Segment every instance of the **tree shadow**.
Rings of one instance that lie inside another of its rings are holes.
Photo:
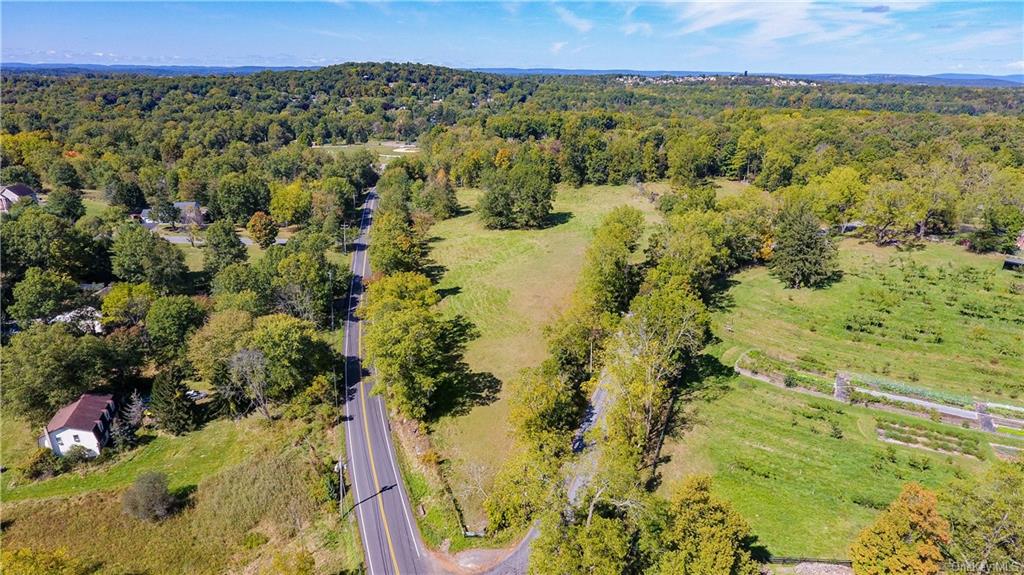
[[[453,287],[435,289],[435,292],[443,299],[452,296],[460,294],[462,291],[461,287],[457,286],[451,286]]]
[[[447,271],[447,267],[431,259],[427,259],[423,264],[421,268],[421,272],[430,279],[433,284],[439,283]]]
[[[712,284],[705,298],[709,311],[726,312],[732,310],[735,306],[735,300],[732,294],[731,289],[740,282],[730,277],[718,277]]]
[[[917,252],[925,249],[925,243],[917,238],[913,238],[904,242],[896,243],[895,248],[897,252]]]
[[[546,229],[562,225],[569,222],[573,218],[573,214],[570,212],[551,212],[538,227],[538,229]]]
[[[197,485],[193,484],[181,486],[169,491],[174,501],[171,513],[172,515],[180,513],[192,507],[194,500],[194,496],[197,490]]]
[[[444,333],[439,340],[443,347],[437,351],[437,361],[441,381],[431,398],[431,403],[425,419],[429,423],[449,415],[463,415],[474,407],[491,403],[497,399],[503,383],[491,373],[471,371],[465,361],[464,356],[467,344],[478,336],[475,326],[463,316],[458,315],[445,321]]]
[[[772,555],[767,546],[760,542],[758,536],[751,533],[742,539],[741,546],[747,549],[751,553],[751,558],[759,563],[764,564],[770,562]]]
[[[489,372],[471,372],[467,370],[463,373],[452,378],[451,382],[438,391],[433,401],[428,417],[430,421],[435,421],[445,416],[456,416],[465,415],[474,407],[487,405],[497,400],[502,386],[502,381]]]

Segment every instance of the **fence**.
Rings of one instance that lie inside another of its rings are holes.
[[[816,563],[837,565],[851,567],[853,561],[840,559],[814,558],[803,557],[771,556],[768,563],[774,564],[787,565],[803,563]]]

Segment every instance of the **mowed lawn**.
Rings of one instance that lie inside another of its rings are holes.
[[[349,153],[363,150],[367,150],[374,154],[379,158],[385,160],[391,159],[416,153],[418,150],[414,144],[408,144],[404,142],[388,140],[370,140],[366,143],[348,144],[331,144],[316,146],[316,149],[322,150],[333,153]]]
[[[583,262],[583,256],[592,234],[602,217],[617,206],[632,205],[644,211],[652,221],[658,217],[654,206],[628,186],[588,186],[578,189],[559,186],[552,217],[555,225],[539,230],[486,230],[473,210],[481,193],[477,190],[460,190],[460,202],[470,210],[467,214],[437,223],[430,231],[435,238],[430,257],[446,269],[438,287],[447,295],[442,304],[449,312],[462,314],[474,323],[481,336],[469,345],[467,359],[472,369],[491,373],[506,383],[525,368],[539,365],[546,356],[543,328],[564,309],[576,284]],[[507,402],[503,397],[490,405],[476,407],[466,415],[442,419],[433,429],[434,441],[449,465],[449,478],[471,529],[483,528],[482,502],[493,477],[508,453],[511,440],[507,431]]]
[[[822,290],[788,290],[762,266],[736,274],[725,298],[725,311],[715,315],[715,334],[733,348],[723,357],[732,362],[743,352],[754,347],[772,356],[829,374],[842,370],[877,375],[919,386],[1024,404],[1024,293],[1013,293],[1024,281],[1020,276],[1001,269],[1002,256],[973,254],[951,243],[928,243],[918,251],[899,251],[848,238],[841,243],[840,260],[844,275],[841,280]]]
[[[143,445],[107,463],[86,466],[79,470],[42,481],[17,483],[11,471],[4,474],[3,499],[8,502],[22,499],[69,496],[97,490],[113,490],[129,485],[143,472],[154,471],[167,473],[171,489],[197,484],[200,479],[242,461],[257,451],[277,442],[274,432],[258,419],[253,417],[237,422],[224,419],[212,421],[199,430],[182,436],[142,434]],[[20,435],[27,426],[23,421],[12,427],[4,421],[4,465],[18,467],[30,451]],[[6,445],[10,442],[17,446],[9,456]]]
[[[800,394],[751,379],[729,376],[705,382],[714,389],[684,404],[680,425],[661,452],[670,459],[659,468],[663,481],[660,491],[667,496],[687,474],[704,473],[713,475],[716,492],[731,503],[749,523],[762,544],[775,556],[798,556],[824,558],[847,558],[850,543],[898,493],[903,483],[915,480],[931,488],[943,487],[959,473],[975,473],[993,460],[988,444],[982,443],[986,461],[884,443],[876,438],[875,417],[879,412]],[[841,439],[833,436],[832,420],[842,432]],[[829,406],[842,412],[828,412]]]

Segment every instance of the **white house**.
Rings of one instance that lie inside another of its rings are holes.
[[[51,319],[49,323],[65,323],[73,326],[83,333],[103,334],[103,327],[101,321],[102,317],[101,312],[94,307],[90,306],[86,306],[60,314]]]
[[[38,199],[34,190],[28,186],[21,184],[12,184],[0,186],[0,213],[8,213],[15,203],[24,200],[29,200],[37,203]]]
[[[115,403],[111,395],[86,393],[74,402],[60,409],[49,422],[38,441],[39,446],[51,449],[57,455],[64,455],[73,446],[78,445],[84,448],[90,456],[97,456],[110,439],[110,428],[115,412]]]

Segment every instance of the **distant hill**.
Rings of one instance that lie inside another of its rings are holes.
[[[311,70],[321,68],[316,66],[237,66],[161,66],[139,65],[61,64],[34,64],[11,62],[0,65],[0,71],[11,73],[35,73],[53,75],[100,74],[133,74],[158,76],[213,75],[247,75],[267,71]],[[749,75],[756,77],[769,77],[810,80],[820,82],[855,84],[894,84],[966,87],[1024,87],[1024,75],[1020,74],[1003,76],[950,73],[931,75],[887,74],[797,74],[756,72]],[[471,68],[470,71],[506,75],[510,75],[637,76],[654,77],[725,76],[742,75],[744,72],[726,71],[598,69],[529,68]]]
[[[240,66],[236,67],[218,66],[170,66],[124,65],[75,64],[62,64],[58,63],[46,64],[33,64],[13,62],[0,64],[0,69],[4,72],[43,74],[61,76],[83,74],[133,74],[157,76],[220,75],[247,75],[267,71],[312,70],[318,67],[296,67]]]
[[[822,82],[857,84],[898,84],[972,87],[1024,87],[1024,75],[995,76],[976,74],[948,74],[926,75],[891,74],[866,74],[862,75],[842,74],[797,74],[756,72],[749,75],[811,80]],[[584,69],[529,68],[475,68],[474,71],[513,75],[572,75],[585,76],[608,75],[631,75],[652,77],[667,76],[679,77],[717,75],[739,75],[743,72],[727,71],[687,71],[610,69],[606,70]]]

